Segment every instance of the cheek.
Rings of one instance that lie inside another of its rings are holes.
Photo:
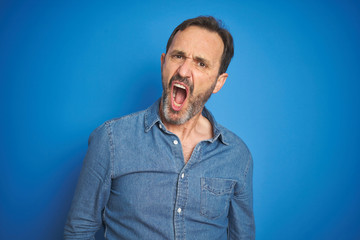
[[[209,91],[207,90],[213,87],[216,81],[216,77],[214,76],[205,75],[207,76],[202,76],[194,79],[198,79],[198,81],[195,80],[194,87],[194,91],[198,93],[200,92],[201,93]]]
[[[175,74],[181,65],[180,63],[173,60],[169,58],[168,60],[167,58],[163,65],[163,69],[164,73],[165,73],[172,76]]]
[[[162,75],[163,81],[167,81],[168,79],[169,71],[165,64],[163,65],[161,71],[162,69],[161,73]]]
[[[169,77],[171,74],[171,67],[170,69],[169,64],[164,64],[162,68],[162,75],[165,81],[166,79],[166,81],[171,77]]]

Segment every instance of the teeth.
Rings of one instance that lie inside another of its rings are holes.
[[[186,90],[185,86],[175,83],[174,86],[178,87],[179,88],[185,89]]]

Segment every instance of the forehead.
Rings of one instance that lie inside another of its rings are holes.
[[[169,53],[174,50],[179,50],[185,52],[185,54],[201,57],[205,58],[211,61],[218,62],[220,63],[220,61],[223,51],[224,46],[221,37],[216,32],[212,32],[203,28],[196,26],[189,26],[185,30],[177,32],[175,36],[169,49]]]

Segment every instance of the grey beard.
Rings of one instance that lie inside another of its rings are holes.
[[[169,100],[169,94],[167,93],[163,93],[162,98],[162,114],[166,121],[171,124],[175,125],[179,125],[183,124],[189,120],[190,120],[192,116],[194,116],[193,111],[194,113],[194,109],[192,105],[189,106],[183,114],[184,114],[182,117],[174,119],[171,118],[170,113],[171,113],[178,116],[179,114],[180,116],[180,112],[174,111],[171,107],[171,103]]]
[[[163,92],[161,100],[162,102],[162,107],[161,111],[163,116],[168,123],[175,125],[180,125],[185,123],[200,112],[203,108],[205,104],[211,96],[216,84],[216,80],[215,83],[204,93],[200,94],[196,97],[189,96],[189,102],[188,107],[184,112],[178,111],[180,112],[174,111],[171,107],[171,101],[169,97],[170,93],[164,89]],[[170,114],[172,114],[176,116],[180,116],[181,113],[184,116],[174,119],[172,119]]]

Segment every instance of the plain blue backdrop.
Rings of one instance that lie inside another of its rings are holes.
[[[161,95],[160,56],[173,29],[185,19],[201,15],[211,15],[222,19],[235,38],[235,55],[228,70],[229,78],[221,91],[212,97],[207,105],[220,123],[232,130],[246,142],[252,152],[254,160],[254,208],[258,239],[294,240],[313,239],[360,239],[360,152],[359,148],[360,136],[360,48],[360,4],[356,1],[208,1],[49,1],[19,1],[1,0],[0,5],[0,99],[1,105],[0,128],[0,239],[62,239],[63,228],[87,146],[87,140],[91,131],[106,120],[146,108]]]

